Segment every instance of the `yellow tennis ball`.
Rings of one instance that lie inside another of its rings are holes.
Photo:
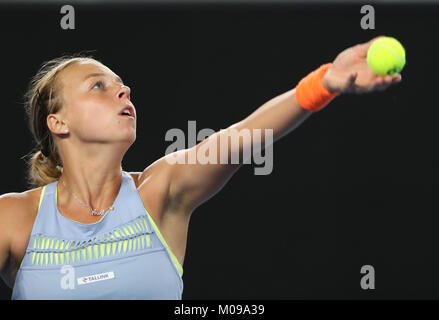
[[[383,76],[388,74],[391,75],[401,72],[406,62],[405,49],[398,40],[392,37],[383,37],[374,41],[368,50],[367,55],[367,62],[370,68],[376,75]]]

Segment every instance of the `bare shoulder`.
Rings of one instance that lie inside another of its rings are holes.
[[[12,220],[23,219],[28,215],[32,215],[32,210],[38,200],[41,193],[42,187],[33,189],[22,192],[13,192],[7,193],[0,195],[0,219],[5,222],[12,218]]]
[[[163,157],[150,164],[140,172],[130,172],[131,175],[137,179],[136,185],[141,188],[147,181],[155,178],[160,177],[160,180],[168,180],[170,172],[170,164],[166,161],[166,157]]]
[[[28,229],[32,227],[34,221],[38,210],[39,199],[42,191],[42,187],[33,189],[22,192],[13,192],[0,195],[0,233],[13,235],[9,238],[12,240],[18,237],[25,236]]]

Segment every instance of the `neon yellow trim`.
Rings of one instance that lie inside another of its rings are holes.
[[[116,249],[116,242],[113,242],[112,245],[112,255],[115,255]]]
[[[137,227],[138,231],[139,232],[143,231],[138,221],[135,222],[135,223]]]
[[[146,244],[147,247],[151,247],[150,238],[149,234],[145,234],[145,238]]]
[[[122,240],[119,240],[118,243],[118,253],[119,255],[121,250],[122,244]]]
[[[42,190],[40,194],[40,197],[39,202],[38,209],[39,211],[42,201],[46,186],[43,186]],[[34,251],[32,254],[32,259],[31,264],[35,263],[34,262],[36,253]],[[37,246],[36,237],[34,237],[34,241],[33,246],[34,250]],[[21,268],[24,261],[24,257],[21,261],[20,265],[20,269]]]
[[[86,255],[86,248],[82,248],[81,252],[82,250],[82,256],[84,261],[86,261],[87,260]]]
[[[105,256],[105,243],[102,243],[98,246],[100,246],[100,256],[103,257]]]
[[[98,249],[98,245],[96,244],[93,245],[94,249],[95,257],[97,260],[99,257]]]
[[[45,185],[42,189],[40,196],[38,209],[39,211],[42,201],[45,191],[46,187]]]
[[[127,244],[128,241],[127,240],[123,240],[123,252],[126,253],[127,246],[128,242]]]
[[[144,217],[142,217],[142,221],[146,230],[149,231],[147,223]],[[149,214],[147,211],[148,215],[149,217]],[[145,210],[146,212],[146,209]]]
[[[41,247],[41,249],[44,249],[45,242],[46,238],[44,235],[42,238]]]
[[[91,245],[88,245],[87,248],[88,253],[88,257],[91,261],[93,258]]]
[[[38,206],[38,210],[39,210],[41,205],[45,190],[46,186],[43,186],[42,190],[40,194],[39,204]],[[38,248],[37,239],[37,237],[34,237],[33,249]],[[35,260],[36,252],[34,252],[33,251],[32,256],[31,264],[34,264]],[[24,257],[21,261],[20,265],[20,269],[21,268],[24,261]],[[37,263],[38,265],[38,260]],[[38,255],[37,256],[38,258]]]
[[[145,247],[145,241],[143,236],[139,237],[141,238],[141,241],[142,249],[146,248]]]
[[[181,265],[178,260],[174,254],[171,250],[154,221],[146,209],[145,207],[145,210],[148,216],[153,228],[154,228],[159,238],[162,242],[168,251],[168,252],[170,255],[171,259],[178,271],[181,277],[183,274],[183,269]]]
[[[106,245],[106,255],[109,256],[110,254],[111,247],[111,243],[109,242],[107,242]]]

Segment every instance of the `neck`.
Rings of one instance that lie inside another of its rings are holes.
[[[102,209],[108,209],[108,207],[112,206],[120,190],[122,181],[122,174],[120,171],[120,175],[99,186],[101,187],[96,186],[93,190],[93,185],[85,183],[86,191],[80,192],[78,187],[72,186],[65,180],[70,181],[73,179],[66,178],[64,172],[61,177],[62,181],[58,183],[58,197],[60,205],[70,207],[71,205],[84,207],[88,206],[97,211],[102,211]],[[95,196],[93,196],[93,192],[97,192]]]
[[[72,152],[68,155],[63,155],[63,169],[62,178],[68,189],[65,188],[62,182],[58,183],[58,199],[62,206],[68,207],[72,206],[76,208],[79,206],[83,207],[71,193],[72,192],[85,204],[99,211],[107,208],[112,205],[120,189],[122,180],[122,169],[121,162],[123,154],[119,152],[101,152],[78,150],[78,152]],[[119,158],[114,156],[120,154]]]

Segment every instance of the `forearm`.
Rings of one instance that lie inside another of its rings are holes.
[[[277,140],[289,133],[306,120],[313,112],[307,110],[301,107],[298,103],[295,96],[295,88],[273,98],[265,103],[243,120],[229,127],[239,130],[244,129],[252,131],[254,129],[262,129],[262,133],[266,129],[273,129],[273,141]]]

